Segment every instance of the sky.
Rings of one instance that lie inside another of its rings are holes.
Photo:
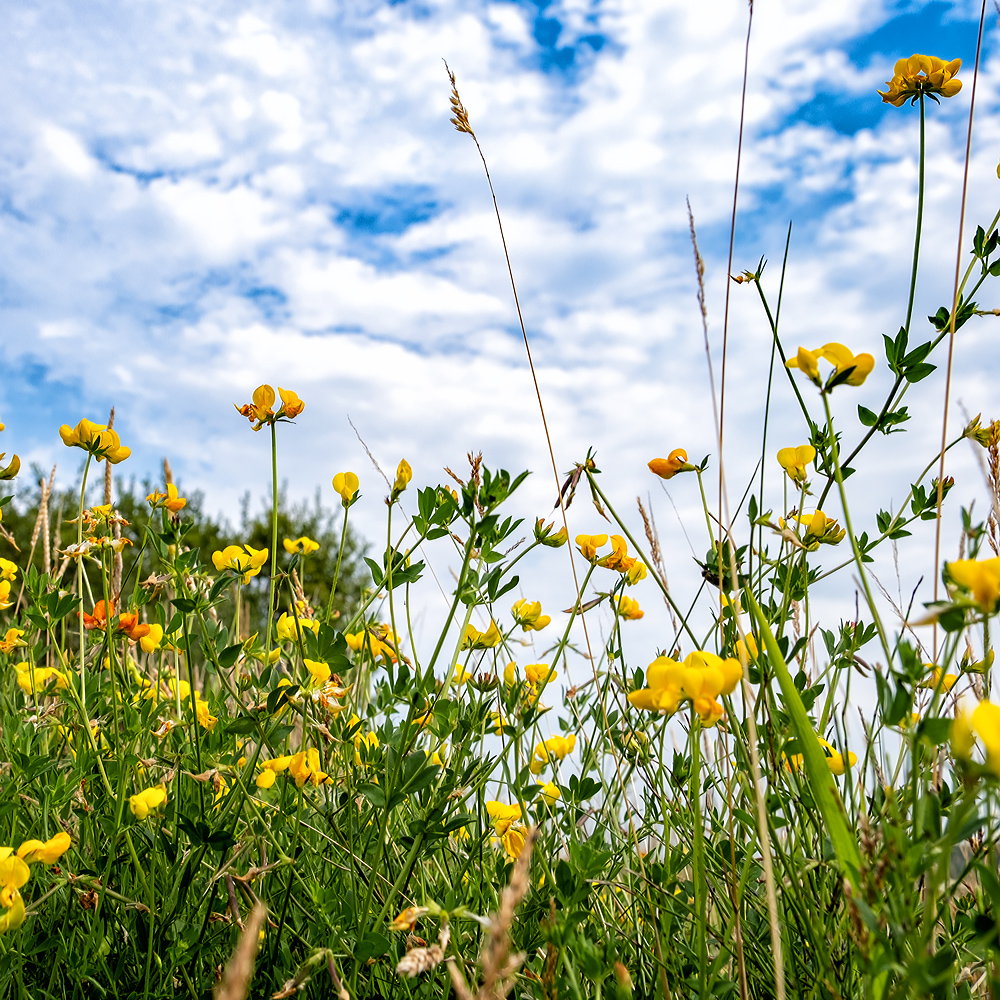
[[[234,412],[262,381],[294,389],[307,404],[296,425],[279,427],[280,476],[292,498],[322,494],[332,507],[331,475],[356,470],[365,498],[351,513],[366,538],[383,537],[385,491],[350,423],[388,474],[405,456],[419,485],[438,484],[474,450],[491,466],[534,470],[518,497],[520,517],[549,516],[556,490],[488,188],[474,143],[449,125],[447,59],[490,166],[560,473],[595,448],[605,490],[636,530],[635,496],[648,498],[681,604],[699,582],[692,555],[707,548],[695,478],[656,481],[645,462],[679,447],[717,467],[710,386],[687,216],[689,201],[705,263],[707,327],[718,382],[748,6],[741,0],[439,0],[392,2],[163,0],[17,3],[0,12],[0,78],[8,98],[0,108],[0,297],[3,446],[70,484],[80,474],[78,456],[63,449],[57,427],[116,411],[116,428],[134,453],[119,474],[156,477],[166,455],[184,489],[203,489],[207,507],[237,518],[241,495],[265,496],[270,476],[268,441]],[[923,318],[951,299],[978,9],[968,3],[758,0],[753,21],[733,273],[767,260],[764,284],[775,302],[788,225],[793,225],[780,324],[789,349],[835,340],[876,355],[904,318],[916,200],[918,112],[882,105],[877,95],[897,58],[919,51],[963,60],[964,91],[928,112],[926,209],[913,341],[930,331]],[[735,504],[758,461],[771,338],[753,288],[732,285],[728,327],[725,469]],[[939,438],[945,379],[940,371],[908,392],[909,433],[875,440],[854,484],[860,525],[903,496]],[[1000,202],[1000,73],[995,16],[988,15],[969,180],[968,225],[987,224]],[[949,420],[960,426],[964,411],[1000,417],[996,317],[977,318],[960,332]],[[894,595],[933,578],[927,531],[877,569]],[[857,403],[876,409],[892,379],[882,365],[861,389],[838,389],[833,404],[848,441],[858,439]],[[948,467],[958,480],[945,551],[958,545],[957,503],[987,502],[973,452],[960,448]],[[569,607],[568,560],[547,551],[521,592]],[[783,375],[771,399],[771,451],[806,438]],[[662,606],[634,630],[643,653],[668,644]],[[599,515],[581,497],[570,511],[572,533],[603,530]],[[429,555],[446,589],[450,554]],[[771,454],[770,487],[780,503],[780,474]],[[984,309],[1000,305],[989,283],[979,297]],[[850,582],[829,598],[840,617]],[[657,605],[649,583],[639,601]]]

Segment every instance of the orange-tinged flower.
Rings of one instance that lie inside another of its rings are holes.
[[[596,565],[623,573],[630,585],[646,577],[646,566],[636,558],[627,555],[627,543],[621,535],[611,535],[612,552],[596,561]]]
[[[303,411],[305,404],[297,395],[294,391],[285,389],[278,387],[278,392],[283,404],[278,416],[284,416],[292,420]]]
[[[176,485],[168,482],[165,493],[155,491],[145,497],[153,509],[165,509],[172,514],[178,513],[187,503],[186,498],[178,497],[178,489]]]
[[[915,54],[910,57],[898,60],[895,65],[893,78],[887,84],[887,92],[877,91],[883,102],[899,107],[908,100],[915,102],[922,94],[936,99],[937,95],[948,98],[956,95],[962,88],[962,82],[955,78],[961,67],[961,58],[947,62],[937,57]]]
[[[696,467],[687,462],[688,455],[683,448],[677,448],[670,452],[666,459],[656,458],[648,462],[648,469],[662,479],[668,480],[680,472],[694,471]]]
[[[105,601],[101,600],[96,603],[92,614],[88,614],[81,610],[79,613],[83,620],[85,628],[90,629],[106,629],[108,614]],[[115,610],[114,603],[112,600],[110,613],[113,617]]]
[[[123,633],[131,640],[135,642],[139,641],[149,635],[151,631],[151,626],[140,622],[137,613],[124,613],[119,616],[117,630]]]
[[[0,642],[0,652],[8,654],[12,652],[15,647],[28,645],[22,638],[25,634],[25,631],[17,628],[11,628],[6,631],[5,637]]]
[[[429,911],[427,907],[410,906],[401,911],[394,920],[389,923],[390,930],[397,931],[411,931],[419,918],[427,914]]]
[[[62,831],[45,842],[37,840],[28,840],[22,843],[17,852],[17,856],[28,863],[37,862],[45,864],[53,864],[72,844],[70,833]]]
[[[271,422],[275,416],[272,408],[276,398],[273,387],[264,383],[253,392],[253,402],[241,406],[234,404],[239,413],[248,419],[250,423],[255,425],[252,429],[256,432],[266,423]]]
[[[352,501],[360,486],[358,475],[352,472],[342,472],[337,474],[333,477],[332,484],[334,489],[341,497],[343,506],[348,506]]]
[[[807,444],[796,447],[788,447],[780,449],[777,453],[777,460],[791,480],[799,484],[805,484],[807,476],[806,466],[813,462],[816,456],[816,449],[811,445]]]
[[[618,616],[626,620],[639,620],[645,615],[639,606],[637,601],[626,596],[621,596],[616,599]]]

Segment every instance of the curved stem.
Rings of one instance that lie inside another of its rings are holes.
[[[93,457],[89,452],[83,474],[78,510],[77,525],[77,592],[80,600],[79,619],[80,694],[82,703],[86,702],[85,631],[83,616],[83,556],[82,552],[83,528],[83,513],[85,502],[85,494],[90,463]]]

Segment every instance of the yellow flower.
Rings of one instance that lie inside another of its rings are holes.
[[[275,416],[272,408],[276,398],[273,387],[264,383],[253,392],[253,402],[241,406],[234,404],[239,413],[248,419],[250,423],[255,425],[252,429],[256,432],[266,423],[272,422]]]
[[[11,628],[6,631],[4,639],[0,641],[0,652],[10,654],[15,647],[28,645],[22,638],[26,632],[16,628]]]
[[[837,545],[846,535],[846,530],[841,528],[835,520],[826,516],[822,511],[818,510],[812,514],[796,515],[796,520],[807,528],[803,539],[803,543],[807,549],[815,549],[819,543]]]
[[[474,649],[484,649],[496,647],[502,640],[503,636],[495,622],[491,621],[489,628],[484,632],[479,631],[472,624],[467,625],[460,646],[461,650]]]
[[[359,478],[354,472],[342,472],[336,474],[333,478],[332,483],[334,490],[341,496],[343,505],[348,506],[353,499],[359,488]]]
[[[213,563],[217,570],[230,569],[242,574],[242,582],[245,586],[251,578],[259,574],[268,557],[268,549],[255,549],[247,543],[242,548],[237,545],[230,545],[220,551],[214,552],[212,556]]]
[[[608,540],[607,534],[587,535],[581,534],[576,537],[576,543],[582,556],[590,562],[595,562],[597,558],[597,550],[605,545]]]
[[[298,553],[303,555],[307,555],[318,550],[320,547],[319,543],[305,536],[300,537],[300,538],[293,540],[287,538],[283,540],[283,545],[287,553]]]
[[[60,427],[59,432],[64,444],[69,447],[75,446],[85,450],[100,461],[106,458],[110,464],[117,464],[129,457],[131,453],[129,448],[122,446],[118,434],[114,430],[82,418],[74,429],[65,424]]]
[[[17,564],[7,559],[0,557],[0,579],[7,581],[14,581],[18,570]]]
[[[886,82],[887,92],[877,91],[884,102],[899,107],[908,100],[914,102],[922,95],[930,96],[936,100],[936,95],[949,98],[959,93],[962,88],[962,82],[955,78],[961,67],[961,58],[947,62],[937,57],[914,54],[909,59],[903,58],[895,62],[893,79]]]
[[[144,790],[130,797],[129,802],[132,813],[140,820],[146,819],[150,813],[159,809],[165,804],[167,798],[166,785],[160,784]]]
[[[396,499],[405,491],[412,478],[412,469],[406,460],[402,459],[399,463],[397,469],[396,479],[392,489],[391,498]]]
[[[631,585],[646,577],[646,566],[636,558],[627,555],[627,543],[621,535],[611,535],[612,552],[596,561],[596,565],[616,571],[625,575],[627,582]]]
[[[639,620],[645,615],[639,606],[637,601],[626,596],[621,596],[616,599],[618,613],[619,617],[628,620]]]
[[[526,840],[525,836],[526,830],[522,825],[518,824],[509,828],[500,838],[501,843],[505,852],[510,860],[515,860],[519,857],[523,850]]]
[[[533,685],[542,685],[547,684],[555,679],[557,672],[556,668],[550,666],[544,663],[529,664],[524,667],[526,677],[529,683]]]
[[[139,643],[141,648],[145,653],[150,654],[159,649],[164,637],[164,631],[162,626],[154,623],[149,625],[149,632],[140,638]]]
[[[7,910],[0,918],[0,933],[19,928],[24,922],[26,915],[23,899],[17,889],[13,887],[7,887],[0,895],[0,900],[7,902]]]
[[[807,444],[796,447],[788,447],[780,449],[777,454],[777,460],[788,476],[795,482],[801,484],[806,483],[807,473],[806,466],[816,458],[816,449],[812,446]]]
[[[656,458],[648,462],[648,469],[662,479],[668,480],[680,472],[695,471],[695,466],[688,463],[686,451],[682,448],[677,448],[670,452],[666,459]]]
[[[516,803],[511,805],[494,800],[486,801],[487,812],[493,823],[497,833],[500,837],[507,832],[512,824],[521,818],[522,812],[520,805]]]
[[[272,769],[265,769],[256,775],[255,782],[256,786],[260,789],[268,789],[274,785],[276,778],[276,772]]]
[[[208,705],[202,698],[198,692],[195,692],[195,709],[197,718],[200,725],[209,732],[213,731],[219,719],[211,714]]]
[[[156,491],[146,496],[147,502],[151,504],[152,509],[166,509],[172,514],[178,513],[186,504],[186,499],[178,497],[178,490],[175,484],[169,482],[166,487],[166,494]]]
[[[554,806],[556,802],[561,798],[561,791],[558,785],[554,781],[549,781],[540,789],[539,796],[550,806]]]
[[[311,676],[311,686],[318,687],[322,687],[330,678],[332,674],[331,669],[327,663],[304,658],[303,662]]]
[[[15,665],[17,684],[27,696],[37,696],[45,693],[49,687],[50,683],[54,682],[54,691],[65,690],[69,688],[69,682],[65,674],[56,668],[42,667],[35,667],[29,662],[23,661]]]
[[[71,838],[69,833],[62,831],[45,842],[37,840],[28,840],[22,843],[17,852],[17,856],[28,863],[37,862],[45,864],[53,864],[71,845]]]
[[[427,907],[421,907],[411,906],[404,909],[394,920],[389,923],[390,930],[397,931],[411,931],[419,918],[427,914],[429,911]]]
[[[944,674],[941,668],[933,664],[928,663],[924,665],[929,668],[929,676],[918,684],[919,688],[932,689],[939,689],[945,692],[950,691],[958,681],[958,675],[951,673]]]
[[[278,414],[279,417],[283,416],[289,419],[293,419],[303,411],[305,405],[295,392],[278,387],[278,392],[282,401],[282,407]]]
[[[20,459],[18,455],[14,454],[11,461],[7,467],[0,467],[0,480],[5,481],[15,479],[18,475],[20,468]],[[2,452],[0,455],[0,461],[1,463],[7,452]]]
[[[843,755],[834,749],[830,743],[821,737],[817,737],[819,743],[824,751],[827,765],[831,773],[841,777],[847,768],[854,767],[857,762],[857,755],[853,752],[848,752],[846,760]],[[803,766],[803,755],[796,754],[789,757],[783,755],[786,769],[790,771],[799,771]]]
[[[533,774],[540,774],[547,764],[563,760],[575,748],[576,736],[572,734],[567,737],[553,736],[536,745],[530,765],[530,769]]]
[[[302,787],[308,779],[316,788],[320,783],[331,783],[332,779],[320,768],[319,752],[315,747],[311,747],[306,751],[300,751],[293,756],[288,768],[289,772],[294,778],[297,787]]]
[[[842,344],[831,342],[814,351],[799,347],[796,357],[789,359],[786,363],[787,368],[797,368],[805,374],[818,386],[823,386],[819,375],[818,360],[822,358],[835,366],[830,379],[834,379],[846,372],[850,372],[844,380],[848,385],[861,386],[874,367],[874,357],[866,353],[855,355]]]
[[[1000,557],[985,560],[960,560],[946,563],[946,575],[960,587],[971,592],[974,599],[986,614],[990,614],[995,610],[1000,596]]]
[[[296,616],[283,612],[275,626],[278,637],[283,641],[296,641],[300,631],[308,629],[318,634],[320,622],[314,619],[304,617],[300,615]]]
[[[512,661],[507,664],[503,671],[504,682],[507,687],[513,687],[518,683],[520,679],[518,675],[516,663]]]
[[[551,621],[550,616],[542,615],[540,602],[529,602],[525,599],[519,599],[512,607],[511,611],[516,623],[520,625],[523,631],[544,629]]]

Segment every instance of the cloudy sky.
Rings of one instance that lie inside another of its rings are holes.
[[[704,552],[693,477],[672,481],[669,498],[644,463],[681,445],[697,459],[713,450],[712,411],[685,204],[690,199],[705,260],[710,336],[719,361],[747,10],[744,0],[429,0],[425,2],[160,0],[17,1],[0,12],[3,141],[0,156],[0,301],[4,446],[71,481],[80,470],[58,440],[57,426],[117,409],[116,427],[134,456],[121,470],[143,478],[167,455],[185,487],[205,490],[210,508],[234,514],[245,489],[263,496],[269,479],[267,442],[233,411],[261,381],[294,388],[308,404],[296,427],[281,427],[281,475],[292,496],[306,497],[345,467],[360,473],[366,498],[355,510],[367,536],[381,535],[383,493],[347,418],[388,471],[407,456],[421,485],[436,482],[470,450],[483,450],[488,464],[533,469],[520,512],[529,518],[551,509],[553,482],[489,195],[474,145],[449,125],[447,58],[490,162],[561,471],[595,447],[607,488],[633,520],[634,496],[651,493],[672,576],[693,581],[687,535]],[[775,297],[787,225],[794,224],[781,325],[790,348],[836,340],[876,354],[904,316],[916,191],[917,111],[883,106],[876,94],[898,57],[917,51],[964,59],[965,91],[929,112],[927,210],[914,339],[929,329],[922,318],[949,300],[978,10],[965,3],[845,0],[759,0],[754,18],[735,272],[769,258],[765,281]],[[734,286],[730,313],[726,466],[737,498],[757,461],[770,338],[753,290]],[[901,497],[939,432],[944,380],[939,372],[910,391],[911,433],[872,442],[872,475],[858,474],[858,521]],[[1000,202],[1000,65],[992,19],[985,43],[970,180],[969,224],[989,221]],[[956,351],[955,406],[1000,417],[995,318],[981,318],[962,331]],[[882,368],[861,388],[835,394],[847,441],[857,439],[856,404],[877,408],[891,380]],[[806,440],[785,384],[779,380],[771,414],[773,448]],[[970,452],[953,462],[964,502],[984,492]],[[581,502],[571,510],[573,532],[600,528],[592,508]],[[918,545],[902,575],[931,572]],[[987,285],[980,304],[1000,305]]]

